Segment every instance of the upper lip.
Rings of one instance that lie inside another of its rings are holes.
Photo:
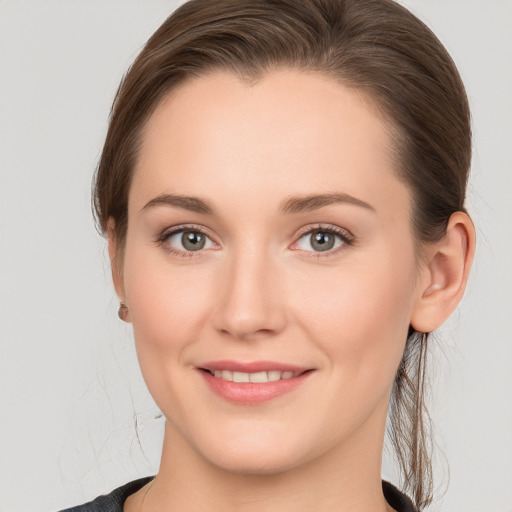
[[[198,368],[209,370],[226,370],[247,373],[254,373],[268,371],[276,371],[301,373],[312,368],[273,361],[259,361],[245,362],[229,360],[217,360],[198,365]]]

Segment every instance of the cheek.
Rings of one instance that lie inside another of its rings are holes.
[[[391,382],[401,359],[406,339],[414,290],[413,286],[415,269],[413,257],[397,259],[383,252],[380,256],[340,265],[339,269],[331,269],[323,275],[316,275],[314,282],[302,283],[307,292],[301,294],[302,300],[296,302],[296,317],[304,330],[308,330],[323,353],[327,355],[333,368],[342,368],[345,375],[350,374],[352,379],[361,378],[361,384],[379,379]]]
[[[187,379],[190,348],[203,337],[202,333],[205,322],[208,298],[213,296],[212,283],[203,270],[196,267],[193,272],[183,267],[168,264],[165,253],[160,254],[156,251],[147,251],[136,247],[127,252],[124,269],[126,294],[129,304],[137,354],[142,374],[153,399],[168,418],[178,419],[186,416],[184,397],[193,396],[193,389],[188,389],[189,383]]]
[[[166,261],[167,255],[162,252],[134,248],[127,256],[124,269],[126,293],[129,304],[136,344],[141,366],[145,364],[157,365],[163,363],[166,354],[172,356],[171,361],[180,358],[182,351],[190,344],[199,339],[204,322],[207,306],[206,301],[215,295],[209,270],[196,265],[192,273],[185,263],[184,267]]]

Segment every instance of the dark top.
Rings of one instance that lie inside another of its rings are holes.
[[[128,483],[114,490],[109,494],[100,496],[93,500],[85,504],[60,511],[61,512],[122,512],[124,503],[127,498],[148,483],[153,477],[146,477]],[[382,483],[384,495],[388,503],[392,507],[398,512],[417,512],[411,500],[404,494],[388,482],[384,481]]]

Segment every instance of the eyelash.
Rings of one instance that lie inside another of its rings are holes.
[[[300,233],[297,240],[301,239],[305,236],[317,231],[324,233],[333,235],[341,239],[342,245],[334,250],[318,251],[303,251],[312,254],[308,254],[308,257],[318,258],[329,257],[336,254],[346,246],[354,245],[355,240],[353,235],[345,229],[340,228],[336,226],[324,226],[320,224],[313,227],[309,227],[306,231]],[[209,238],[206,232],[200,226],[192,225],[181,225],[164,232],[157,238],[157,243],[165,248],[168,253],[181,257],[192,258],[195,252],[199,253],[202,251],[184,251],[178,250],[165,242],[172,236],[181,232],[191,231],[199,233]]]

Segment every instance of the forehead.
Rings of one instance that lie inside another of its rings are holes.
[[[377,204],[385,198],[384,190],[394,195],[397,191],[408,201],[408,192],[396,175],[389,127],[373,103],[358,90],[349,88],[321,75],[290,70],[280,70],[269,73],[256,82],[250,84],[229,73],[217,72],[188,81],[167,95],[149,119],[144,131],[141,149],[130,193],[131,206],[140,207],[153,197],[165,193],[196,195],[216,194],[224,202],[229,196],[231,204],[247,211],[263,202],[277,206],[284,196],[339,191]]]

